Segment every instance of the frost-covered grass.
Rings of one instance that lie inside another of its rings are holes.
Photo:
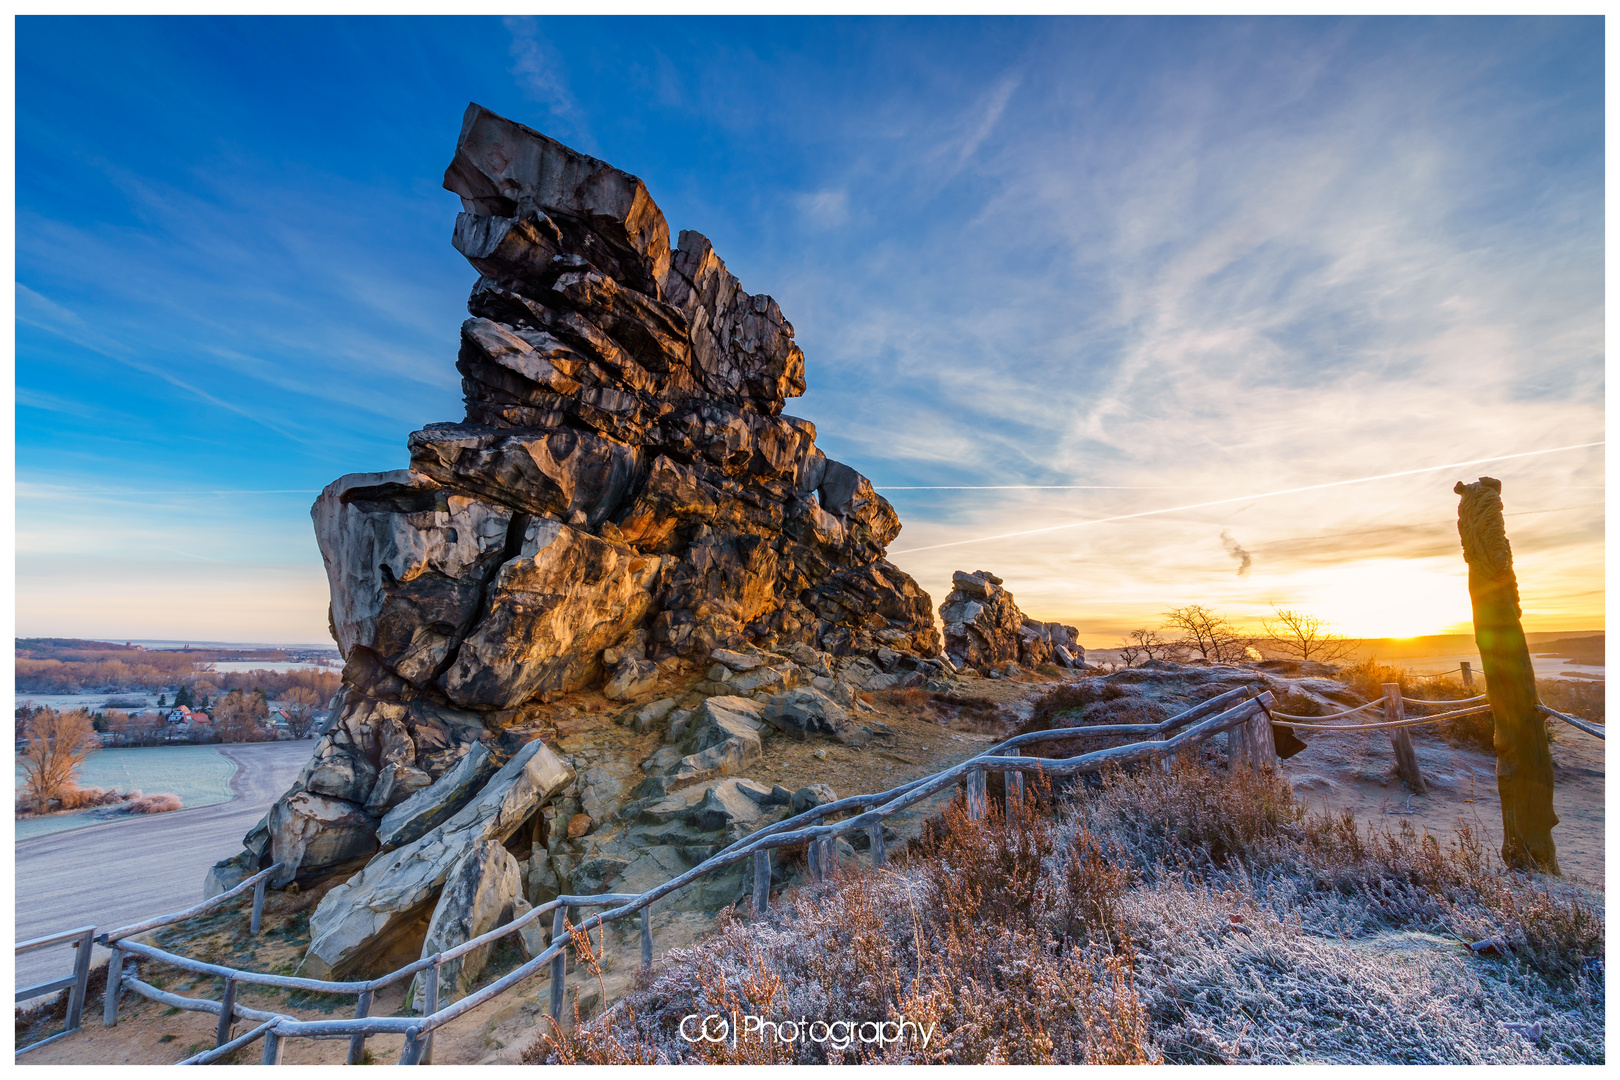
[[[924,844],[886,870],[852,869],[835,882],[790,891],[765,919],[727,918],[709,939],[665,958],[648,981],[602,1017],[562,1040],[548,1037],[528,1053],[529,1061],[892,1062],[1566,1063],[1603,1061],[1603,896],[1555,880],[1508,873],[1465,825],[1448,847],[1410,828],[1365,829],[1347,815],[1310,815],[1278,780],[1184,765],[1171,774],[1150,770],[1108,777],[1098,786],[975,823],[954,806]],[[756,1014],[768,1019],[910,1021],[933,1026],[930,1044],[790,1043],[758,1038],[692,1043],[678,1037],[682,1016]],[[1495,938],[1498,946],[1478,955],[1467,944]]]
[[[79,785],[86,787],[171,794],[178,798],[182,807],[187,809],[226,802],[232,798],[230,782],[236,766],[210,745],[106,749],[93,752],[79,769]],[[15,839],[22,840],[98,823],[92,810],[16,820]]]

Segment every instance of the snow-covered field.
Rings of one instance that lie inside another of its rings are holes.
[[[184,809],[226,802],[232,798],[230,780],[237,767],[212,745],[191,746],[108,749],[93,752],[78,771],[81,786],[123,790],[139,790],[145,794],[169,793],[180,797]],[[94,809],[79,812],[15,820],[15,839],[19,840],[60,832],[97,823]],[[22,784],[22,769],[16,768],[17,784]]]

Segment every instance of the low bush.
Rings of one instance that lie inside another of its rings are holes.
[[[182,808],[182,803],[179,797],[165,793],[136,798],[131,803],[129,809],[131,813],[142,814],[154,814],[178,810]]]

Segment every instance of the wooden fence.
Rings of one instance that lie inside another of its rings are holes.
[[[198,961],[134,939],[151,931],[211,911],[252,892],[251,934],[258,935],[266,882],[282,868],[277,863],[228,891],[186,910],[106,932],[98,939],[112,950],[102,1021],[115,1026],[120,993],[126,989],[174,1008],[218,1015],[216,1046],[179,1064],[208,1064],[262,1039],[264,1064],[280,1064],[287,1039],[349,1039],[348,1064],[361,1063],[369,1036],[394,1033],[406,1036],[399,1064],[430,1064],[434,1032],[549,968],[550,1015],[563,1023],[564,975],[571,927],[588,933],[630,916],[639,916],[642,966],[652,965],[651,904],[719,870],[751,859],[754,869],[753,906],[758,913],[768,908],[771,851],[804,845],[811,878],[823,879],[832,871],[839,837],[867,831],[873,865],[885,864],[884,821],[957,783],[966,783],[968,812],[977,818],[987,812],[987,773],[1003,772],[1009,793],[1021,793],[1026,772],[1067,778],[1113,766],[1159,759],[1168,768],[1176,755],[1226,732],[1230,767],[1261,769],[1277,765],[1271,725],[1275,722],[1306,730],[1337,731],[1389,730],[1405,739],[1404,728],[1485,711],[1478,697],[1460,702],[1402,702],[1397,684],[1388,684],[1383,699],[1327,717],[1293,717],[1273,710],[1273,694],[1237,687],[1159,723],[1069,727],[1014,736],[957,765],[879,793],[854,796],[821,805],[743,837],[691,869],[643,893],[560,896],[487,933],[371,980],[329,981],[242,970]],[[439,975],[442,965],[528,926],[551,914],[553,938],[547,948],[515,970],[441,1008]],[[249,1008],[235,999],[242,984],[355,996],[355,1013],[350,1019],[310,1020]],[[221,1000],[190,998],[159,989],[124,967],[126,958],[140,957],[222,980]],[[369,1016],[377,991],[425,972],[419,1016]],[[1025,756],[1024,748],[1061,739],[1142,736],[1137,742],[1057,759]],[[82,1010],[91,927],[17,945],[18,952],[75,939],[82,940],[73,986]],[[1354,725],[1321,723],[1381,706],[1384,722]],[[1406,718],[1405,704],[1453,704],[1465,707],[1435,715]],[[37,995],[69,986],[66,979],[17,992]],[[606,908],[573,923],[568,909]],[[1550,713],[1602,738],[1602,733],[1550,709]],[[258,1024],[237,1037],[233,1028],[238,1019]],[[69,1029],[77,1029],[78,1014],[70,1008]]]

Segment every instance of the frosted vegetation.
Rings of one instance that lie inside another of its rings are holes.
[[[1509,874],[1466,826],[1448,847],[1410,827],[1365,828],[1348,815],[1310,814],[1281,780],[1184,764],[1175,771],[1115,775],[1056,802],[1045,792],[977,824],[954,805],[922,846],[882,871],[858,870],[784,896],[766,919],[730,918],[697,947],[669,954],[647,982],[602,1016],[563,1039],[549,1034],[527,1053],[529,1062],[747,1062],[1596,1063],[1604,1061],[1603,895],[1558,881]],[[938,1026],[931,1043],[829,1050],[826,1043],[685,1042],[676,1034],[683,1015],[733,1012],[776,1017],[911,1021]]]

